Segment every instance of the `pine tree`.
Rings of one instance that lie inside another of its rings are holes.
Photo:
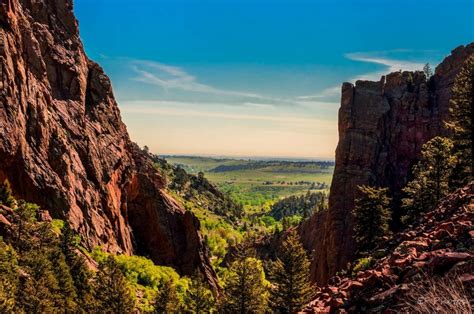
[[[73,280],[76,291],[76,299],[75,301],[79,308],[86,312],[90,312],[94,310],[95,306],[95,299],[93,295],[93,287],[91,283],[92,275],[85,262],[83,257],[79,255],[76,251],[80,242],[80,239],[70,227],[68,223],[64,223],[61,229],[60,242],[59,246],[65,257],[66,262],[69,266],[71,276]]]
[[[473,134],[472,132],[473,124],[472,124],[474,100],[474,56],[470,56],[466,61],[463,67],[457,76],[452,90],[452,94],[450,102],[450,119],[446,124],[447,128],[451,131],[452,137],[454,144],[454,153],[457,158],[457,164],[453,179],[455,187],[461,187],[473,180],[474,158]]]
[[[294,313],[301,309],[303,305],[307,304],[311,299],[314,294],[315,290],[310,281],[310,262],[305,251],[300,242],[299,237],[295,229],[291,229],[282,243],[279,252],[277,260],[272,265],[270,278],[272,279],[273,287],[270,292],[270,301],[272,309],[280,313]]]
[[[13,313],[16,305],[16,299],[15,299],[19,283],[18,272],[18,265],[17,256],[15,250],[9,245],[5,244],[5,243],[0,237],[0,313]]]
[[[427,79],[428,79],[433,75],[433,71],[429,63],[426,63],[423,68],[423,72],[425,73]]]
[[[98,303],[98,311],[104,313],[129,313],[133,311],[135,307],[135,297],[128,283],[114,257],[109,255],[106,259],[99,264],[99,269],[96,275],[96,296]]]
[[[432,209],[441,199],[449,193],[450,189],[449,182],[456,163],[456,157],[452,155],[453,143],[450,139],[441,137],[435,137],[423,145],[420,160],[414,168],[413,174],[414,178],[403,190],[406,196],[402,201],[402,206],[407,214],[402,220],[406,223],[412,222],[420,213]]]
[[[63,310],[66,312],[73,312],[77,309],[77,305],[76,301],[77,295],[73,279],[71,275],[69,266],[67,265],[66,260],[63,254],[57,249],[53,256],[52,262],[55,275],[56,279],[58,283],[58,287],[55,300],[55,307]]]
[[[160,314],[164,314],[177,312],[180,308],[180,303],[177,292],[176,287],[172,280],[173,279],[162,279],[159,284],[157,293],[155,299],[154,313]]]
[[[211,313],[214,307],[215,302],[214,297],[212,293],[204,279],[202,273],[197,273],[191,283],[189,287],[186,295],[185,300],[186,311],[190,313]]]
[[[66,221],[61,228],[60,241],[60,247],[67,261],[70,262],[77,256],[74,251],[78,246],[80,242],[80,240],[71,228],[69,224]]]
[[[355,201],[354,215],[355,223],[354,229],[355,239],[358,245],[359,252],[364,252],[375,248],[382,240],[384,236],[388,234],[389,230],[390,211],[389,207],[391,200],[388,196],[388,188],[377,188],[363,185],[358,187],[358,191],[360,195]]]
[[[15,225],[17,237],[16,240],[16,249],[20,255],[24,249],[27,250],[29,245],[31,245],[32,239],[24,235],[30,230],[32,224],[35,220],[35,215],[39,208],[37,205],[25,202],[26,201],[20,201],[16,209],[16,213],[18,214],[18,223]]]
[[[13,208],[15,205],[15,200],[12,195],[12,192],[11,187],[9,182],[6,178],[2,184],[0,184],[0,204]]]
[[[56,306],[57,291],[59,291],[59,287],[49,256],[49,252],[32,249],[24,253],[21,262],[29,276],[27,277],[21,278],[18,298],[18,302],[27,313],[51,313],[55,312]]]
[[[85,262],[84,258],[80,256],[76,256],[72,261],[70,265],[70,269],[71,275],[73,279],[76,290],[77,295],[76,302],[79,308],[85,312],[90,313],[94,311],[97,305],[97,301],[94,296],[93,286],[91,283],[92,278],[92,274]]]
[[[221,310],[225,313],[264,313],[267,308],[268,298],[267,283],[261,261],[248,255],[249,250],[245,250],[231,265],[229,269],[229,274],[225,281],[224,299]]]

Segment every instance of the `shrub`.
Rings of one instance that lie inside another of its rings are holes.
[[[412,285],[412,291],[407,295],[408,299],[405,304],[404,309],[400,312],[413,313],[452,313],[454,314],[473,313],[473,309],[471,305],[471,298],[468,291],[464,287],[458,275],[449,274],[442,278],[431,278],[425,276],[424,282],[418,282]]]
[[[370,268],[373,264],[373,258],[371,257],[365,257],[359,259],[354,267],[352,272],[354,275],[358,273],[357,272],[366,270]]]

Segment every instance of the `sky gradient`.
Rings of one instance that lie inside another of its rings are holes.
[[[301,157],[317,159],[333,159],[337,140],[337,113],[342,82],[360,79],[377,79],[389,71],[421,69],[424,63],[437,64],[455,47],[474,41],[474,1],[399,0],[395,1],[358,1],[340,0],[302,1],[254,0],[228,1],[76,0],[75,12],[80,24],[81,36],[89,57],[102,65],[112,81],[121,112],[133,140],[159,154],[179,154],[233,156]]]

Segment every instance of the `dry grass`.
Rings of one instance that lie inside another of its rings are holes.
[[[425,278],[418,284],[414,284],[409,294],[409,299],[405,304],[403,312],[416,313],[435,313],[458,314],[472,313],[471,297],[459,278],[459,276],[454,274],[450,274],[440,278],[431,278],[424,276]]]

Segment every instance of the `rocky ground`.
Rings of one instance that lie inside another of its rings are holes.
[[[380,312],[417,311],[412,306],[439,306],[437,313],[448,305],[458,306],[458,310],[463,311],[470,306],[453,291],[461,289],[471,303],[474,296],[474,256],[473,249],[474,227],[474,204],[472,200],[474,193],[474,181],[472,183],[445,198],[436,209],[424,215],[415,226],[395,235],[386,244],[385,251],[390,253],[375,262],[373,266],[352,276],[343,277],[335,276],[330,279],[328,286],[318,289],[315,299],[302,311],[308,313],[335,312]],[[440,296],[433,295],[432,288],[440,284],[446,286],[455,287],[447,289],[450,295],[443,294],[439,287]],[[457,311],[453,306],[449,312]]]

